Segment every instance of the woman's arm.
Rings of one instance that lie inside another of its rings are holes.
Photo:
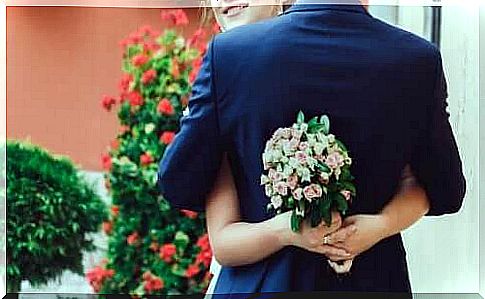
[[[211,245],[216,260],[223,266],[238,266],[257,262],[288,245],[292,245],[323,254],[331,253],[345,255],[346,251],[322,244],[323,236],[338,229],[342,223],[338,214],[334,214],[332,226],[328,227],[323,224],[313,229],[304,225],[299,233],[292,232],[290,226],[290,219],[291,213],[285,212],[265,221],[257,223],[240,222],[239,203],[233,178],[227,158],[224,157],[215,185],[206,202],[206,215],[208,232]]]
[[[425,191],[418,183],[416,179],[413,175],[408,164],[404,171],[397,194],[394,197],[384,208],[380,214],[383,218],[385,223],[384,238],[394,235],[406,229],[426,215],[430,208],[429,200]]]
[[[344,220],[343,228],[336,232],[330,235],[330,243],[337,247],[345,249],[355,257],[368,249],[381,240],[398,233],[409,227],[423,217],[429,211],[429,202],[425,190],[418,184],[409,167],[407,165],[402,176],[400,184],[396,194],[380,213],[375,215],[357,215],[349,217]],[[333,255],[329,255],[330,259],[335,261],[340,260],[346,260],[345,256]]]

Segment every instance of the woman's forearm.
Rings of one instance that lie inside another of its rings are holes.
[[[407,177],[402,180],[399,191],[389,203],[384,208],[381,213],[386,224],[385,227],[384,237],[389,237],[402,231],[409,227],[425,215],[429,209],[429,204],[425,190],[419,185],[417,183],[415,177]]]
[[[223,266],[237,266],[255,263],[291,244],[291,235],[289,227],[289,213],[285,213],[265,221],[257,223],[248,223],[238,222],[227,225],[216,234],[213,234],[216,238],[211,240],[216,260]]]

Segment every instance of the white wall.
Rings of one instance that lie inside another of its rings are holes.
[[[480,78],[480,105],[481,103],[480,112],[480,149],[481,147],[479,163],[480,161],[480,186],[485,186],[485,177],[484,173],[485,169],[485,116],[485,46],[485,4],[482,4],[480,8]],[[480,293],[485,299],[485,199],[485,188],[481,187],[480,192],[480,215],[480,230],[479,228],[480,236]]]
[[[478,124],[479,120],[478,79],[479,48],[478,43],[478,7],[469,4],[465,6],[444,6],[442,16],[442,34],[441,49],[449,90],[449,104],[452,126],[457,139],[464,164],[464,169],[467,180],[467,193],[463,209],[459,214],[441,217],[427,217],[403,233],[408,255],[408,263],[413,291],[419,293],[479,293],[479,214],[478,173],[479,135]],[[400,6],[397,12],[397,25],[422,36],[427,36],[424,7]],[[371,13],[387,21],[395,20],[396,13],[387,9],[390,14],[386,15],[386,9],[380,8],[376,10],[371,9]]]

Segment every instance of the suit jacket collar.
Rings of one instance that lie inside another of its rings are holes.
[[[361,4],[359,0],[347,0],[343,1],[339,4],[334,4],[340,0],[332,0],[334,1],[326,0],[299,0],[292,6],[283,13],[286,14],[299,11],[311,11],[330,10],[347,11],[366,14],[370,15],[369,14],[365,7]]]

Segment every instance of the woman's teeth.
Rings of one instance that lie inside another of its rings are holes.
[[[237,14],[245,8],[248,6],[246,5],[241,5],[237,6],[231,7],[227,9],[225,14],[228,16],[236,15]]]

